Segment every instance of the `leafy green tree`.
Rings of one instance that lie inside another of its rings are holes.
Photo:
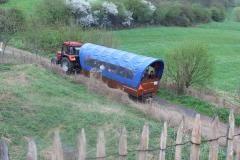
[[[65,0],[41,0],[37,6],[36,11],[35,15],[36,13],[37,20],[44,24],[52,25],[53,24],[65,24],[69,23],[72,18],[72,15],[70,7],[66,4]]]
[[[0,42],[4,43],[3,44],[3,47],[2,52],[4,53],[6,47],[9,42],[16,32],[23,30],[25,22],[24,16],[23,16],[22,12],[16,9],[0,9]]]
[[[155,8],[151,3],[144,0],[124,0],[125,7],[130,11],[133,13],[133,18],[136,23],[138,23],[142,24],[151,22],[153,13],[155,9]]]
[[[213,60],[209,54],[208,52],[208,48],[204,45],[200,43],[196,42],[186,42],[188,43],[184,43],[181,47],[175,49],[172,54],[169,54],[166,59],[167,64],[166,67],[167,69],[166,74],[169,79],[175,84],[178,95],[184,93],[184,89],[196,85],[203,86],[207,84],[211,79],[213,71]]]
[[[157,24],[164,24],[166,17],[167,14],[171,5],[171,3],[163,2],[162,3],[158,2],[156,6],[156,9],[153,16],[154,22]]]
[[[211,19],[211,13],[209,9],[199,4],[194,4],[192,5],[192,9],[194,16],[194,18],[193,18],[195,22],[196,23],[200,23],[198,22],[205,23],[206,23],[210,21]]]
[[[217,6],[219,7],[215,6],[212,6],[210,10],[211,10],[212,20],[217,21],[215,22],[220,22],[225,20],[226,15],[225,10],[222,6]]]

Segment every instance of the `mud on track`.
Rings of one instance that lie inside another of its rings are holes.
[[[50,60],[44,57],[37,56],[29,52],[13,48],[8,47],[6,50],[5,55],[0,55],[0,63],[11,63],[18,62],[30,64],[36,64],[44,68],[52,71],[61,75],[65,78],[67,78],[78,83],[84,84],[88,89],[90,91],[99,94],[103,95],[107,98],[127,105],[127,106],[135,108],[143,112],[147,115],[155,119],[163,121],[167,121],[170,127],[178,127],[178,126],[184,117],[185,125],[185,131],[190,133],[193,127],[194,120],[197,113],[194,111],[183,106],[178,105],[170,103],[162,99],[157,98],[150,104],[146,104],[134,102],[128,98],[127,94],[119,90],[110,88],[102,82],[93,78],[88,78],[84,76],[80,75],[74,75],[68,76],[64,73],[62,71],[60,67],[51,64]],[[211,131],[211,126],[213,119],[207,116],[201,115],[202,131],[202,136],[207,139],[211,139],[209,134]],[[228,125],[221,122],[220,121],[219,126],[218,136],[223,136],[227,135]],[[219,140],[221,145],[226,145],[226,137]],[[239,127],[237,128],[235,134],[240,133]]]

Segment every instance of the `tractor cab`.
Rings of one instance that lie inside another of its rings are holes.
[[[76,42],[64,42],[62,46],[62,51],[60,51],[64,54],[69,55],[74,55],[78,56],[80,49],[80,48],[82,45],[82,43]]]
[[[64,72],[71,72],[75,70],[79,70],[81,67],[80,68],[79,53],[80,49],[83,44],[79,42],[64,42],[62,46],[61,51],[58,51],[55,58],[53,60],[52,58],[52,63],[60,64]]]

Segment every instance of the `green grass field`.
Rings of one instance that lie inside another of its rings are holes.
[[[40,159],[44,159],[43,154],[50,146],[54,129],[60,129],[62,139],[64,148],[68,150],[73,150],[77,143],[76,138],[81,128],[85,128],[86,132],[88,145],[87,152],[89,157],[95,156],[96,146],[97,131],[101,126],[106,132],[107,146],[107,154],[111,154],[117,152],[119,130],[121,126],[126,126],[128,133],[128,144],[129,150],[136,149],[139,143],[139,138],[142,128],[145,123],[149,124],[150,128],[150,148],[159,148],[159,138],[163,124],[162,123],[149,118],[140,112],[128,106],[122,105],[90,92],[85,87],[80,84],[76,84],[57,75],[51,72],[33,65],[25,65],[1,64],[0,67],[0,119],[0,133],[1,137],[7,137],[10,141],[10,151],[11,159],[21,160],[25,159],[26,149],[26,141],[23,137],[33,137],[36,141],[38,146]],[[174,129],[168,128],[168,144],[173,144],[176,137]],[[173,159],[174,148],[167,150],[167,160]],[[186,145],[183,154],[185,158],[189,157],[190,145]],[[208,144],[201,145],[202,153],[208,153]],[[135,159],[136,153],[130,153],[128,159]],[[158,151],[149,153],[155,158],[159,155]],[[224,150],[221,149],[219,156],[224,160]],[[201,154],[201,159],[208,159],[207,154]],[[115,159],[113,156],[108,159]],[[185,140],[189,137],[186,135]]]
[[[227,91],[233,93],[240,84],[240,56],[239,52],[240,48],[240,23],[228,21],[221,23],[214,23],[206,24],[195,27],[188,28],[172,27],[151,27],[134,29],[128,30],[116,31],[115,34],[119,42],[119,48],[125,50],[134,52],[148,56],[159,58],[164,58],[167,54],[171,53],[173,49],[179,46],[182,42],[187,41],[199,41],[204,43],[209,46],[209,51],[215,59],[215,68],[214,72],[213,81],[210,85],[212,88],[223,91]]]
[[[41,152],[45,150],[51,143],[52,134],[54,129],[58,128],[61,130],[61,134],[65,147],[72,149],[77,144],[76,138],[81,128],[85,128],[88,139],[88,156],[95,156],[95,151],[96,139],[97,135],[97,131],[101,126],[107,133],[107,153],[113,153],[117,152],[117,147],[118,143],[117,139],[121,125],[126,127],[128,131],[130,149],[134,149],[139,143],[139,138],[143,126],[145,122],[149,124],[151,129],[151,147],[158,147],[158,140],[163,124],[146,117],[146,116],[134,109],[111,101],[101,96],[88,92],[85,87],[79,84],[75,84],[61,77],[34,65],[4,65],[0,64],[0,121],[0,135],[7,138],[11,141],[10,146],[10,151],[12,159],[22,160],[26,151],[26,143],[23,137],[34,137]],[[170,139],[174,137],[173,129],[169,129]],[[131,154],[130,157],[135,155]]]

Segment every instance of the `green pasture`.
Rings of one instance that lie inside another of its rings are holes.
[[[212,83],[208,85],[216,90],[227,91],[234,94],[236,88],[240,86],[240,23],[229,21],[221,23],[211,23],[188,28],[174,27],[163,27],[159,26],[155,27],[147,27],[127,30],[115,31],[114,32],[117,38],[119,47],[120,49],[133,52],[140,54],[157,58],[165,58],[167,54],[171,54],[175,48],[182,44],[182,42],[187,41],[198,41],[207,44],[209,47],[209,53],[214,57],[215,61],[215,65],[213,79]]]

